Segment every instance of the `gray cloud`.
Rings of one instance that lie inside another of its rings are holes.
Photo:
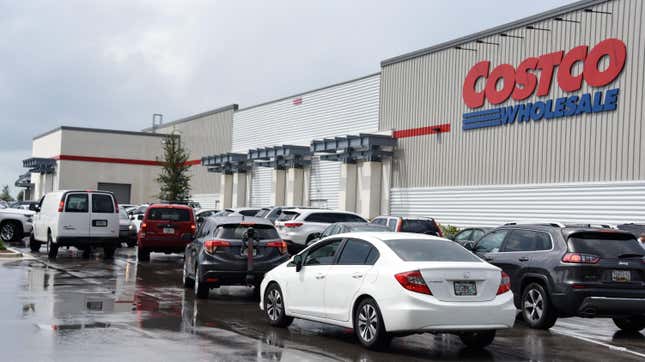
[[[138,130],[149,125],[152,113],[162,113],[169,120],[232,103],[245,106],[378,71],[381,60],[477,31],[571,2],[571,0],[517,1],[512,0],[482,1],[474,0],[432,1],[294,1],[170,1],[133,0],[129,1],[0,1],[0,122],[3,131],[0,149],[0,184],[13,183],[21,169],[19,161],[30,153],[32,137],[62,124],[70,125]]]

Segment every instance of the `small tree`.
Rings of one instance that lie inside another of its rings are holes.
[[[24,190],[20,190],[17,195],[16,198],[17,201],[24,201],[25,196],[25,192]]]
[[[161,174],[156,178],[160,186],[159,199],[167,201],[187,201],[190,197],[190,180],[191,176],[187,174],[190,167],[187,161],[189,160],[189,152],[182,146],[180,137],[173,130],[170,134],[164,137],[162,141],[164,155],[161,161],[162,167]]]
[[[13,197],[10,194],[8,185],[4,185],[1,192],[0,193],[0,200],[7,201],[14,201]]]

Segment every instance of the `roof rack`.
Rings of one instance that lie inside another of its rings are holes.
[[[504,226],[521,225],[532,225],[551,226],[553,227],[564,228],[568,226],[560,222],[552,221],[532,221],[528,220],[526,221],[516,221],[505,223]]]

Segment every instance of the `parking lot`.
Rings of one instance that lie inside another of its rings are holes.
[[[645,338],[642,334],[630,335],[619,332],[610,319],[562,318],[551,331],[528,330],[519,319],[512,330],[501,331],[491,346],[481,351],[466,349],[456,336],[424,334],[395,339],[387,352],[373,352],[360,347],[351,330],[298,320],[286,330],[269,327],[249,287],[223,287],[212,291],[209,300],[197,300],[181,287],[182,257],[178,255],[153,254],[150,262],[137,263],[135,249],[118,249],[115,260],[105,261],[98,255],[84,260],[75,249],[61,250],[56,261],[48,261],[44,253],[32,254],[23,245],[13,245],[25,253],[25,259],[0,261],[0,307],[4,312],[0,324],[0,345],[4,360],[113,360],[117,355],[119,360],[327,360],[392,361],[415,360],[571,360],[624,361],[645,359]]]

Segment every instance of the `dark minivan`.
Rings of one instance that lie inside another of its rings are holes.
[[[645,329],[645,252],[632,234],[613,229],[568,227],[555,224],[535,224],[525,225],[508,225],[492,230],[481,238],[473,248],[475,253],[489,262],[503,269],[511,278],[511,288],[515,296],[515,304],[522,312],[525,321],[532,328],[547,329],[554,325],[558,317],[580,316],[585,317],[610,317],[621,330],[633,332]]]

